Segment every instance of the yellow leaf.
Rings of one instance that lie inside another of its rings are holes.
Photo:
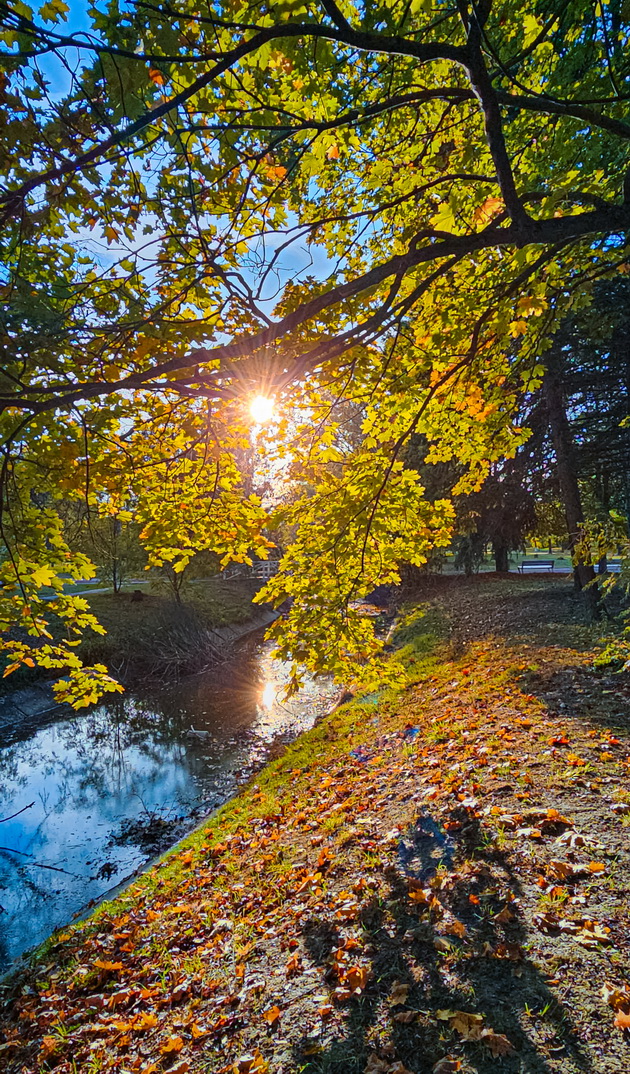
[[[158,1017],[153,1013],[145,1013],[140,1014],[140,1018],[136,1025],[136,1028],[142,1030],[153,1028],[158,1025]]]

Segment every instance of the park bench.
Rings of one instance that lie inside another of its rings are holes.
[[[544,572],[554,571],[554,560],[523,560],[518,568],[519,573]]]
[[[608,562],[606,566],[606,571],[609,573],[620,573],[622,569],[622,565],[619,561],[615,562]]]
[[[268,560],[259,562],[253,565],[251,572],[251,578],[258,579],[266,580],[274,576],[277,572],[279,564],[279,559],[270,559]]]

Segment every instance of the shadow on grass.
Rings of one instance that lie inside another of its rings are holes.
[[[371,977],[362,995],[345,1003],[345,1030],[318,1050],[311,1038],[304,1038],[294,1050],[295,1068],[307,1074],[361,1074],[374,1052],[387,1063],[400,1062],[415,1074],[427,1074],[444,1055],[463,1059],[463,1069],[483,1074],[551,1074],[560,1058],[563,1072],[588,1072],[590,1063],[582,1052],[570,1016],[551,993],[539,969],[527,959],[528,927],[519,908],[520,882],[503,853],[493,845],[467,810],[460,806],[450,814],[456,832],[447,832],[426,812],[403,835],[398,866],[386,872],[390,888],[387,899],[373,898],[360,913],[364,954],[370,957]],[[507,1037],[515,1051],[497,1058],[481,1041],[464,1042],[436,1012],[447,1010],[483,1014],[485,1026]],[[303,926],[308,955],[326,968],[330,989],[336,986],[335,953],[343,943],[343,932],[322,919],[312,918]],[[431,874],[433,890],[445,912],[425,908],[415,911],[409,897],[410,885],[426,884]],[[392,1008],[390,995],[396,981],[410,987],[405,1005]],[[447,926],[457,920],[466,927],[464,940],[452,935]],[[455,862],[436,870],[436,847]],[[412,1022],[396,1020],[395,1015],[408,1011],[418,1012]]]

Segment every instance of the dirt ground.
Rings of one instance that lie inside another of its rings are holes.
[[[487,576],[469,583],[445,579],[403,617],[393,658],[400,672],[400,688],[344,705],[290,747],[199,832],[97,916],[54,937],[32,965],[4,984],[0,1066],[8,1072],[69,1072],[291,1074],[473,1074],[622,1074],[630,1069],[630,845],[630,677],[594,669],[595,630],[584,625],[578,601],[567,581],[530,578],[506,581]]]

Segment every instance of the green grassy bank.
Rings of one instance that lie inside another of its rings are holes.
[[[625,678],[594,671],[592,638],[581,619],[569,585],[527,580],[517,584],[492,581],[446,586],[428,605],[409,609],[397,635],[398,687],[337,709],[299,739],[197,832],[95,916],[52,937],[24,972],[5,985],[1,1056],[8,1072],[175,1074],[294,1074],[451,1074],[523,1074],[608,1074],[622,1070],[627,1057],[624,1017],[630,1022],[630,964],[625,940],[629,910],[627,825],[630,814],[630,688]]]

